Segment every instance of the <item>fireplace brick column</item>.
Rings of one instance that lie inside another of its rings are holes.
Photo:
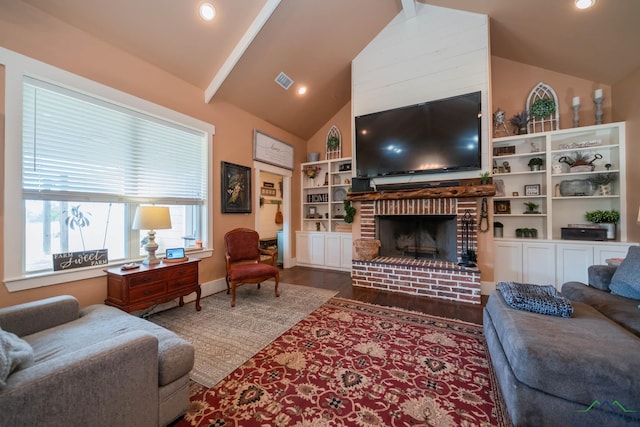
[[[369,287],[383,290],[422,295],[451,300],[480,304],[480,271],[476,268],[461,267],[454,263],[438,261],[408,259],[404,258],[380,257],[371,260],[352,260],[352,278],[354,286]],[[474,233],[470,237],[470,247],[477,247],[477,202],[475,198],[426,198],[418,199],[369,200],[360,202],[361,239],[376,239],[376,215],[456,215],[457,229],[457,253],[460,254],[462,247],[462,218],[467,210],[475,221]]]

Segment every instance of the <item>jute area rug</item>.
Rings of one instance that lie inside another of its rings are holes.
[[[193,344],[195,348],[195,365],[190,375],[191,379],[207,387],[212,387],[270,343],[334,295],[335,291],[307,287],[283,283],[279,283],[280,297],[275,298],[273,282],[263,282],[260,290],[253,284],[242,285],[236,289],[236,307],[230,307],[231,296],[224,291],[201,299],[202,310],[198,313],[191,305],[159,313],[147,319],[172,331]]]
[[[462,426],[509,426],[509,422],[488,357],[481,326],[396,309],[381,307],[344,299],[332,298],[233,372],[214,388],[208,388],[196,383],[191,383],[189,412],[174,427],[199,426],[359,427]]]

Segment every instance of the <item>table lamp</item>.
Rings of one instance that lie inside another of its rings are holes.
[[[148,230],[148,242],[144,247],[148,254],[146,259],[141,262],[145,265],[150,265],[159,264],[160,260],[154,255],[159,246],[155,241],[155,230],[172,228],[169,209],[168,207],[150,206],[139,206],[136,211],[132,227],[133,230]]]

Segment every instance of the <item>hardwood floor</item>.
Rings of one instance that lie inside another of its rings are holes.
[[[482,297],[482,305],[453,302],[421,296],[390,292],[352,286],[350,274],[346,272],[302,267],[296,267],[288,269],[280,269],[280,278],[281,282],[334,290],[338,291],[337,297],[346,298],[383,306],[396,307],[442,317],[461,320],[477,324],[482,324],[482,309],[486,302],[486,297]]]

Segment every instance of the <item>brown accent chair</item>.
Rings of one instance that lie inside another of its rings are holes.
[[[259,234],[254,230],[243,228],[237,228],[226,233],[224,237],[225,247],[227,295],[231,289],[231,306],[234,307],[236,300],[236,286],[249,283],[256,283],[260,289],[260,283],[273,277],[275,281],[275,296],[279,297],[278,287],[279,281],[279,271],[276,264],[277,251],[270,249],[261,249],[259,243]],[[261,262],[261,257],[267,254],[270,258],[270,262]]]

